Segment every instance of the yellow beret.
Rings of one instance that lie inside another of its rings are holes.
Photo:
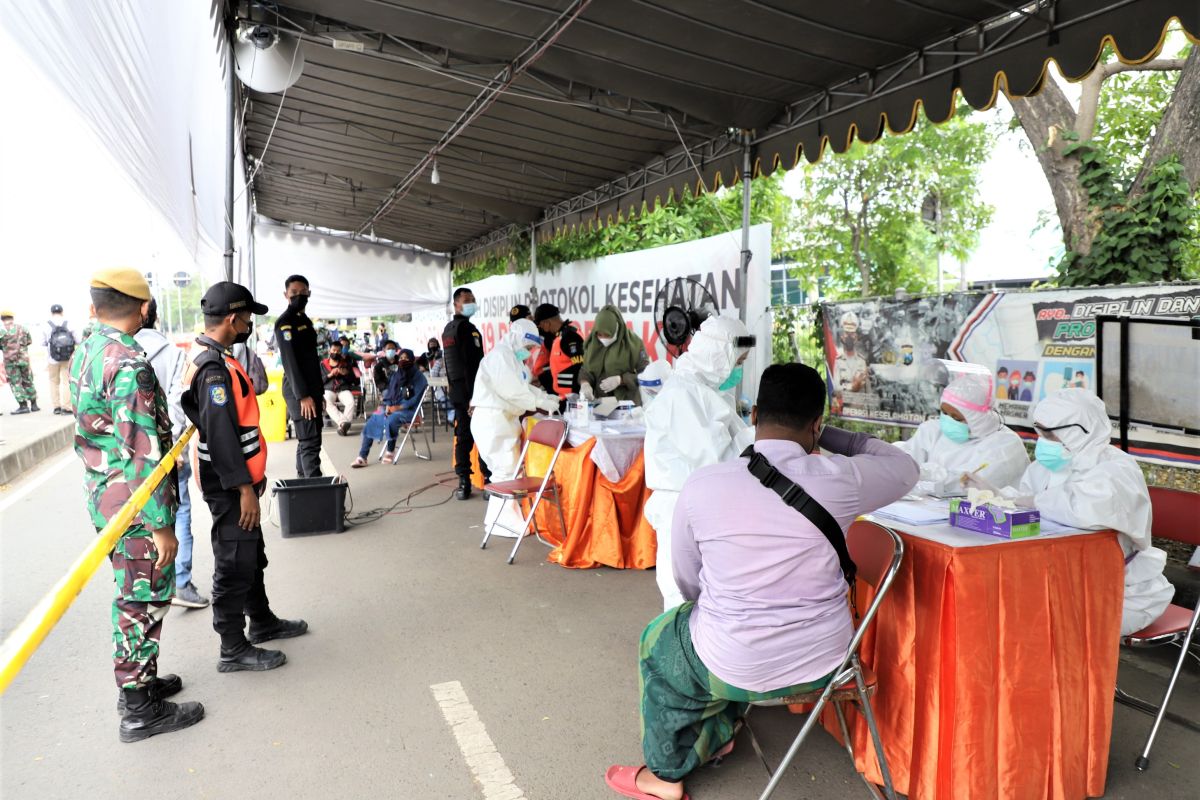
[[[0,318],[11,318],[15,316],[11,310],[2,310],[0,313]]]
[[[149,286],[144,276],[135,269],[128,267],[108,267],[96,271],[93,275],[90,285],[94,288],[110,288],[134,298],[147,301],[152,298]]]

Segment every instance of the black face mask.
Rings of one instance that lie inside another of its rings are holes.
[[[253,330],[253,321],[247,323],[248,327],[244,333],[236,333],[234,341],[235,344],[242,344],[247,342]]]
[[[298,295],[293,297],[289,301],[289,308],[290,308],[296,311],[303,311],[306,307],[309,299],[309,295]]]

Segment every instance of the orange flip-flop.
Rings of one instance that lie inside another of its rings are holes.
[[[615,765],[606,770],[605,781],[608,786],[622,796],[636,800],[662,800],[656,796],[638,790],[636,783],[636,777],[646,767],[642,766],[625,766]],[[684,794],[682,800],[689,800],[688,795]]]

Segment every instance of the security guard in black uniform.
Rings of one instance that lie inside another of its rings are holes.
[[[286,279],[284,296],[288,303],[288,309],[280,315],[275,324],[275,341],[284,369],[284,379],[282,391],[297,439],[296,467],[298,478],[321,477],[320,458],[323,422],[323,378],[318,351],[317,332],[304,310],[311,295],[307,279],[301,275],[292,275]]]
[[[303,635],[309,627],[304,620],[281,620],[271,611],[264,584],[264,571],[268,563],[260,520],[259,498],[265,489],[266,443],[260,430],[257,398],[247,373],[231,352],[231,345],[246,342],[253,327],[253,315],[267,313],[267,307],[254,301],[249,289],[231,282],[216,282],[200,301],[207,332],[195,341],[198,346],[186,371],[182,407],[198,430],[197,458],[199,483],[213,519],[212,537],[215,565],[212,593],[213,624],[221,639],[219,672],[260,671],[276,668],[287,661],[283,652],[254,647],[261,642]],[[246,616],[250,619],[248,639],[245,632]]]
[[[453,295],[455,314],[444,330],[442,336],[442,346],[450,393],[450,400],[455,412],[455,470],[459,478],[459,488],[455,495],[460,500],[467,500],[471,495],[471,454],[474,444],[470,423],[470,409],[476,375],[484,353],[481,335],[469,319],[478,309],[472,290],[464,287],[456,290]],[[489,469],[480,461],[485,478],[490,478]]]

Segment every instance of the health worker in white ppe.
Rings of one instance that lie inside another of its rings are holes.
[[[667,381],[673,373],[673,367],[664,359],[660,359],[650,363],[638,376],[638,384],[644,406],[648,406],[652,400],[660,394]]]
[[[912,439],[895,443],[921,466],[921,476],[916,488],[917,493],[939,496],[966,494],[965,477],[973,477],[979,485],[1003,487],[1017,484],[1029,464],[1027,451],[1019,436],[1004,425],[992,405],[992,385],[990,376],[968,373],[955,377],[941,395],[940,418],[921,423]]]
[[[745,325],[735,318],[713,317],[705,321],[691,340],[688,351],[676,360],[672,375],[646,410],[645,470],[647,487],[653,491],[645,506],[644,515],[657,532],[656,579],[667,610],[679,605],[684,599],[675,582],[671,564],[671,524],[678,496],[686,479],[699,468],[738,457],[744,449],[753,443],[754,431],[738,416],[730,389],[742,381],[742,365],[755,342]]]
[[[481,458],[489,467],[495,480],[506,481],[516,477],[521,446],[520,416],[540,409],[548,413],[557,412],[560,400],[531,382],[533,378],[531,366],[544,343],[535,324],[527,319],[518,319],[481,361],[474,385],[471,410],[471,429]],[[511,504],[494,497],[489,499],[485,520],[489,525],[497,515],[501,516],[495,535],[515,537],[522,516]],[[515,529],[511,531],[503,530],[500,526]]]
[[[1089,390],[1070,387],[1050,395],[1034,407],[1034,424],[1039,436],[1035,450],[1035,462],[1029,466],[1016,489],[1007,489],[1004,494],[1017,498],[1018,504],[1032,503],[1044,517],[1062,524],[1085,529],[1114,529],[1126,560],[1121,635],[1129,635],[1149,625],[1161,615],[1171,601],[1174,590],[1163,574],[1167,554],[1151,545],[1151,502],[1143,474],[1134,458],[1110,444],[1111,424],[1102,400]]]

